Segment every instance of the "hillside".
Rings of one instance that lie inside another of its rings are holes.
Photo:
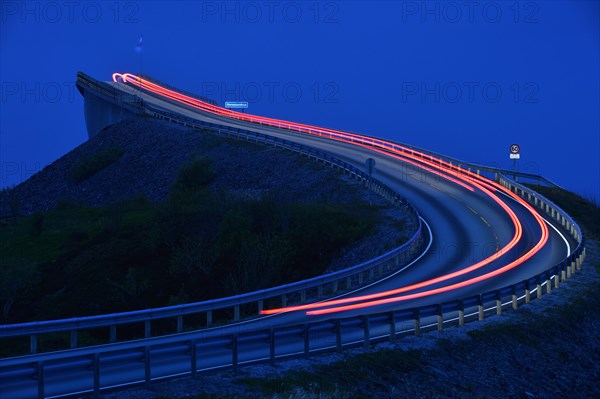
[[[294,153],[261,145],[216,137],[204,132],[182,129],[170,124],[149,120],[130,120],[112,126],[51,164],[25,182],[0,194],[0,211],[4,217],[0,229],[0,301],[3,307],[2,322],[7,323],[114,312],[210,299],[269,287],[318,275],[333,268],[348,267],[380,254],[405,240],[413,228],[401,212],[376,195],[372,207],[367,204],[368,190],[332,169]]]
[[[150,202],[160,202],[167,198],[180,168],[199,154],[214,161],[215,180],[211,184],[212,190],[225,189],[235,191],[244,196],[255,197],[267,192],[279,192],[300,202],[319,200],[323,201],[343,199],[350,200],[353,194],[341,188],[346,186],[335,175],[322,170],[320,165],[300,159],[296,154],[278,149],[202,134],[165,122],[154,120],[128,120],[108,128],[54,162],[12,190],[0,192],[0,216],[23,215],[54,209],[57,205],[71,202],[88,206],[99,206],[142,195]],[[85,177],[86,162],[93,164],[98,154],[104,152],[104,158],[117,157],[95,174]],[[328,179],[327,190],[314,189]]]

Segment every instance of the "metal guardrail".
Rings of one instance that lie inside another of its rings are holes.
[[[561,188],[561,186],[542,176],[537,174],[523,172],[477,164],[451,157],[412,145],[401,143],[395,143],[391,148],[397,150],[402,146],[402,150],[408,149],[423,154],[445,161],[454,165],[455,167],[480,173],[482,171],[494,174],[493,179],[498,174],[511,175],[517,178],[529,179],[539,182],[543,182],[550,186]],[[97,80],[79,71],[77,75],[79,81],[85,82],[89,86],[110,99],[119,100],[116,93],[121,91],[109,84]],[[207,103],[218,106],[214,100],[174,87],[147,75],[143,74],[141,76],[145,79],[161,86]],[[371,142],[366,141],[362,143],[386,150],[386,146],[378,146],[374,144],[382,139],[373,138]],[[139,96],[137,101],[131,104],[135,109],[137,113],[144,113],[139,100]],[[195,122],[200,122],[195,120],[178,115],[176,116],[180,121],[185,119]],[[144,108],[151,108],[149,104],[144,104]],[[285,124],[278,128],[286,129]],[[347,133],[353,133],[348,131]]]
[[[0,339],[23,336],[30,336],[30,353],[38,353],[38,337],[43,334],[62,332],[70,332],[70,345],[73,349],[78,346],[78,331],[102,327],[110,327],[109,338],[111,342],[117,341],[117,325],[144,322],[144,337],[152,337],[152,322],[160,319],[177,318],[177,334],[184,330],[183,316],[201,313],[205,315],[205,327],[213,326],[213,312],[225,309],[232,309],[233,313],[232,321],[237,322],[245,316],[257,316],[267,303],[272,307],[300,304],[323,299],[355,289],[391,273],[408,263],[417,256],[424,241],[424,227],[417,210],[406,200],[382,182],[373,178],[370,185],[371,190],[382,196],[395,205],[404,207],[417,225],[417,230],[406,243],[380,256],[352,267],[324,275],[280,286],[225,298],[173,306],[93,316],[6,325],[0,325]],[[146,113],[158,119],[167,120],[193,128],[206,130],[220,135],[272,145],[297,152],[310,158],[324,162],[357,179],[365,186],[369,186],[369,175],[352,165],[329,154],[300,144],[248,130],[233,128],[196,120],[169,113],[145,104]],[[252,303],[254,310],[247,311]]]
[[[499,174],[510,176],[537,181],[538,183],[543,182],[548,185],[553,187],[562,188],[562,187],[548,179],[540,175],[535,174],[488,166],[469,162],[421,148],[416,146],[400,143],[394,143],[398,146],[401,146],[407,149],[433,157],[437,160],[442,160],[451,164],[456,168],[471,171],[480,174],[482,171],[491,173],[495,176],[489,176],[493,179],[497,179]],[[392,149],[398,149],[394,145]],[[379,148],[386,149],[381,147]]]
[[[400,147],[440,159],[463,169],[472,170],[478,173],[482,171],[494,174],[504,174],[508,176],[512,175],[516,179],[520,178],[533,180],[539,183],[543,182],[550,186],[561,188],[559,185],[541,175],[488,166],[469,162],[448,156],[415,146],[398,142],[393,145],[391,149],[397,149]],[[148,75],[142,74],[141,77],[149,81],[161,86],[207,103],[217,106],[219,105],[213,100],[170,85],[160,81]],[[98,86],[102,88],[106,86],[116,91],[114,86],[109,85],[104,82],[98,81],[81,72],[78,72],[78,77],[88,82],[89,84]],[[385,146],[376,146],[375,143],[382,140],[374,137],[370,144],[367,140],[362,144],[371,145],[386,150]],[[284,123],[280,128],[284,129],[286,128]],[[350,130],[345,132],[353,134]],[[137,105],[139,111],[139,101]]]
[[[96,80],[82,72],[78,72],[77,77],[76,86],[82,95],[84,88],[88,90],[98,97],[110,102],[117,102],[119,106],[134,114],[143,114],[144,110],[143,106],[138,95],[130,93],[125,93],[113,85],[108,83]]]
[[[78,375],[77,394],[88,392],[98,395],[103,389],[126,385],[149,384],[154,380],[183,375],[194,376],[200,371],[260,362],[274,362],[279,358],[307,356],[315,352],[336,350],[340,351],[347,347],[362,346],[368,347],[375,342],[390,340],[409,334],[419,335],[426,330],[440,330],[450,325],[462,326],[467,321],[483,319],[486,314],[501,314],[504,308],[518,308],[519,304],[528,303],[535,298],[540,298],[580,269],[585,256],[584,238],[580,228],[563,210],[533,191],[503,176],[499,176],[498,182],[524,198],[545,215],[557,221],[578,243],[576,249],[560,263],[524,281],[482,294],[434,305],[351,317],[317,321],[297,325],[243,333],[207,336],[200,331],[134,341],[0,360],[0,378],[8,383],[0,389],[0,394],[16,396],[16,387],[25,387],[18,392],[24,397],[41,397],[76,393],[60,391],[63,387],[51,384],[63,378]],[[127,368],[131,373],[114,372]],[[222,359],[216,363],[210,361],[216,358]]]

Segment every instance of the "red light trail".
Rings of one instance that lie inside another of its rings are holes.
[[[495,202],[509,215],[515,228],[515,232],[510,242],[494,254],[472,265],[456,271],[411,285],[373,294],[339,299],[310,304],[263,310],[261,314],[269,314],[328,307],[324,309],[307,311],[307,315],[318,315],[357,309],[403,301],[441,293],[465,287],[499,275],[517,267],[535,255],[548,241],[548,228],[537,212],[523,199],[501,185],[484,177],[427,154],[411,149],[395,143],[367,136],[249,114],[245,114],[222,108],[168,89],[135,75],[115,73],[112,80],[116,83],[132,84],[136,87],[200,110],[221,116],[253,123],[286,129],[360,146],[406,162],[439,176],[473,193],[476,187]],[[467,274],[485,266],[509,252],[522,239],[522,226],[514,212],[493,193],[499,191],[508,195],[527,209],[535,218],[541,229],[541,238],[528,252],[506,265],[486,274],[456,283],[425,291],[397,297],[378,299],[411,291]],[[336,306],[353,302],[362,302],[357,304]]]

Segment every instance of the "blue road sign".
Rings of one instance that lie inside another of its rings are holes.
[[[228,108],[248,108],[248,102],[242,101],[226,101],[225,103],[225,107]]]

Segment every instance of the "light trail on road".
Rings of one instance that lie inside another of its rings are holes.
[[[490,256],[468,267],[438,277],[395,289],[372,294],[303,305],[263,310],[261,314],[272,314],[334,306],[336,307],[307,312],[308,316],[357,309],[432,295],[457,289],[500,275],[524,263],[537,253],[548,241],[548,229],[546,224],[536,211],[524,200],[501,185],[480,175],[429,155],[392,142],[363,135],[324,128],[233,111],[184,95],[132,74],[126,73],[115,73],[112,77],[115,83],[131,84],[137,89],[141,89],[196,109],[223,117],[285,129],[342,142],[369,149],[412,165],[445,179],[473,193],[476,188],[489,197],[507,213],[513,223],[515,230],[513,237],[508,244]],[[517,215],[493,192],[500,191],[514,199],[531,213],[540,227],[541,233],[539,241],[526,253],[503,267],[479,276],[453,284],[422,292],[392,298],[378,299],[419,289],[473,272],[500,258],[517,245],[522,236],[522,227]],[[359,304],[335,306],[360,301],[367,301]]]

